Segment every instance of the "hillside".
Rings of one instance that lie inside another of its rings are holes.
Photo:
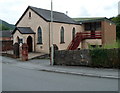
[[[12,30],[16,27],[15,26],[4,21],[0,19],[0,30]]]

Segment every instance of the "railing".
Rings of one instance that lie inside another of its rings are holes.
[[[101,39],[102,35],[101,37],[101,32],[78,32],[75,37],[71,42],[67,49],[69,50],[73,50],[77,49],[77,48],[82,40],[89,39]]]
[[[80,36],[82,39],[101,39],[102,35],[101,37],[101,32],[78,32],[76,35]]]

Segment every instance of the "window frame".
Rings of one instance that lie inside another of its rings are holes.
[[[60,44],[64,44],[65,42],[65,32],[64,27],[61,27],[60,32]]]
[[[30,11],[28,15],[29,19],[31,19],[32,15],[32,13]]]
[[[43,44],[42,31],[41,27],[38,27],[37,32],[37,44]]]
[[[72,30],[72,41],[74,39],[76,34],[76,31],[75,26]]]
[[[101,30],[102,27],[101,22],[88,22],[90,23],[85,23],[84,28],[85,31],[90,31],[93,30],[91,31],[96,30]]]

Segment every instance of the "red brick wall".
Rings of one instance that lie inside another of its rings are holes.
[[[116,42],[116,25],[107,21],[102,21],[102,43],[103,45],[108,44],[114,44],[112,43]]]
[[[13,41],[12,40],[10,41],[0,41],[0,51],[12,50],[13,48]]]

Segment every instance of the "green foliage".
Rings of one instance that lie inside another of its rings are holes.
[[[102,47],[102,48],[107,49],[120,48],[120,40],[116,40],[118,41],[112,44],[107,44]]]
[[[112,44],[107,44],[101,47],[98,45],[97,44],[95,48],[93,48],[89,43],[88,45],[89,49],[93,50],[96,49],[109,49],[120,48],[120,40],[116,40],[118,41]]]
[[[101,67],[103,63],[104,63],[106,58],[107,58],[107,56],[106,52],[102,49],[98,49],[94,48],[96,49],[91,50],[90,54],[92,59],[92,64],[90,65],[97,67]]]
[[[120,41],[120,23],[119,23],[116,28],[116,33],[117,39],[119,39]]]
[[[95,48],[91,47],[91,45],[89,45],[91,59],[92,61],[91,66],[94,67],[104,67],[115,68],[119,68],[120,64],[119,65],[120,55],[120,40],[117,40],[117,42],[113,44],[109,44],[102,46],[104,47],[99,47],[97,44]]]
[[[15,26],[4,21],[0,19],[0,30],[12,30],[16,27]]]
[[[101,49],[101,47],[100,46],[96,44],[95,46],[97,46],[95,48],[93,47],[89,44],[88,43],[88,48],[92,50],[95,49]]]
[[[92,62],[91,65],[93,67],[107,67],[112,68],[110,67],[118,68],[119,66],[119,61],[118,52],[119,54],[118,50],[120,49],[104,49],[100,48],[102,49],[96,49],[96,48],[90,51],[90,53]]]
[[[10,30],[10,28],[4,25],[0,24],[0,30]]]
[[[119,23],[120,21],[120,15],[116,16],[118,17],[114,17],[110,19],[116,23]]]
[[[116,17],[111,18],[112,21],[116,23],[116,33],[117,39],[120,39],[120,15],[119,15]]]

